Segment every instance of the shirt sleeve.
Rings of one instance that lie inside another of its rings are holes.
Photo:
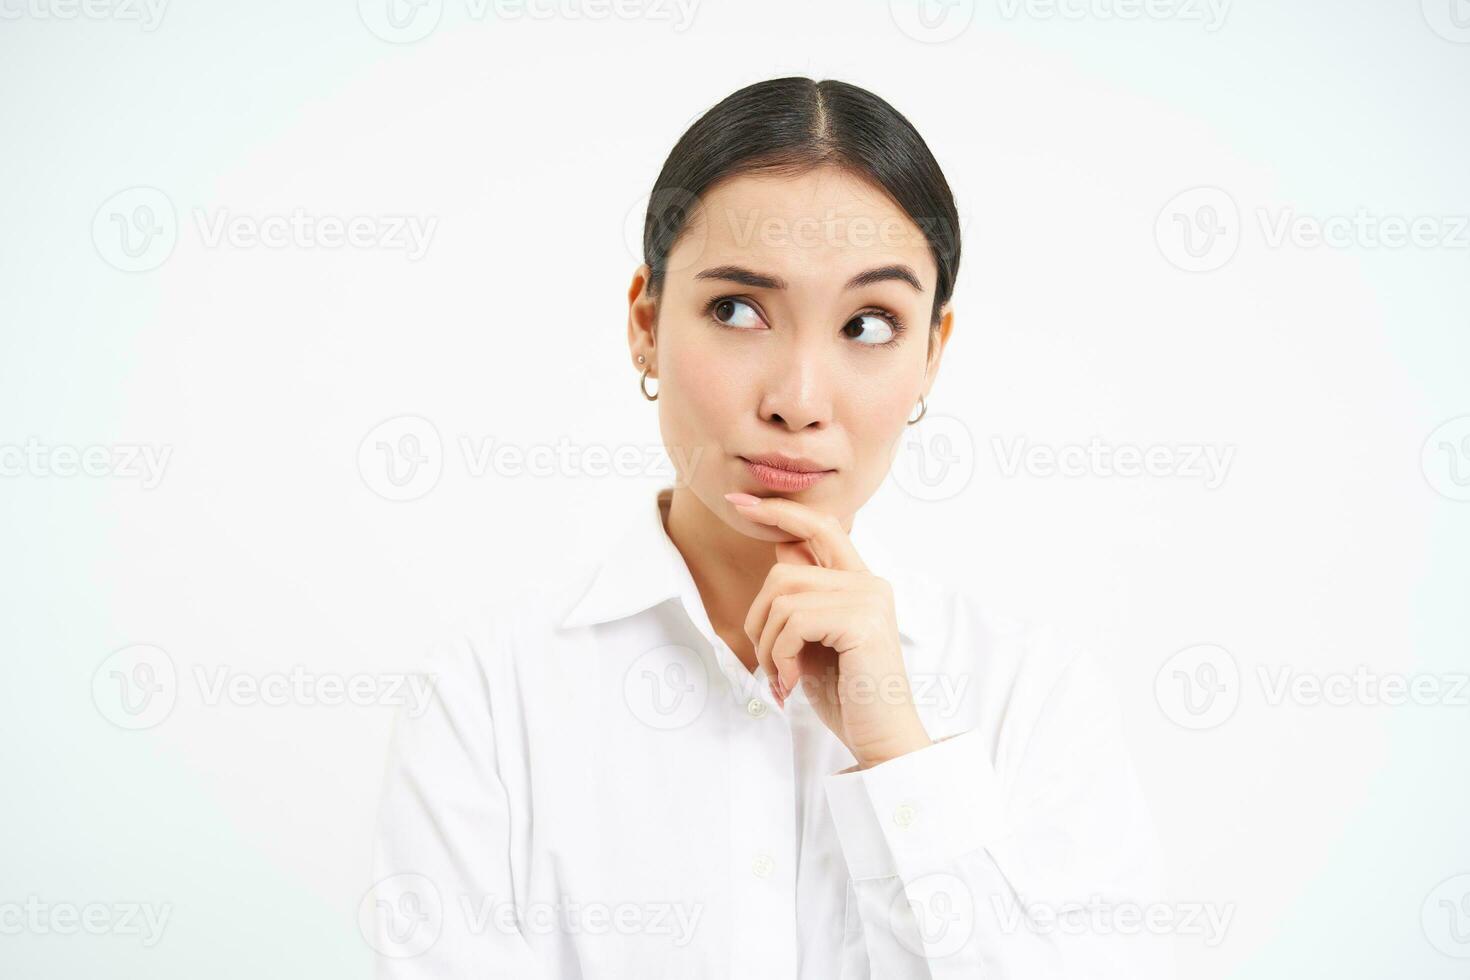
[[[861,924],[861,945],[843,952],[854,970],[873,978],[1160,980],[1174,977],[1168,936],[1158,923],[1174,911],[1163,894],[1162,863],[1153,824],[1123,739],[1116,699],[1104,673],[1089,655],[1079,652],[1064,666],[1031,722],[1006,717],[997,743],[1013,747],[1016,762],[998,772],[984,728],[973,727],[866,770],[850,769],[825,777],[826,796],[851,878],[849,895]],[[1005,725],[1026,724],[1026,732],[1007,731]]]
[[[510,854],[510,801],[499,770],[488,680],[474,647],[492,642],[490,623],[458,634],[432,651],[428,665],[433,694],[420,714],[407,707],[396,716],[379,808],[373,860],[372,885],[359,909],[359,925],[375,954],[378,980],[401,980],[477,976],[544,978],[552,975],[536,963],[533,952],[509,910],[514,908]]]

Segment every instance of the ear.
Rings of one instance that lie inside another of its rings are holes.
[[[635,271],[628,293],[629,310],[628,321],[628,338],[631,356],[641,375],[643,368],[637,365],[637,356],[642,353],[646,358],[645,366],[650,367],[650,377],[657,377],[655,365],[657,313],[657,302],[649,293],[648,288],[651,271],[646,264],[641,264]]]
[[[951,305],[947,303],[941,310],[940,322],[937,328],[931,328],[930,333],[928,357],[923,388],[924,393],[930,391],[938,371],[942,357],[953,327],[953,313]]]

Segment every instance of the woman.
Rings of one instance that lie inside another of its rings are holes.
[[[432,709],[397,722],[380,820],[375,879],[361,915],[384,977],[833,978],[1163,976],[1164,939],[1120,927],[1107,913],[1160,900],[1152,832],[1102,672],[1092,660],[992,618],[970,598],[896,566],[853,517],[884,480],[905,425],[920,419],[953,325],[950,303],[960,252],[952,193],[922,138],[896,110],[869,92],[840,82],[783,77],[737,90],[698,120],[674,147],[651,194],[641,264],[629,290],[629,345],[644,397],[654,401],[678,480],[637,513],[605,558],[556,589],[498,603],[437,657]]]

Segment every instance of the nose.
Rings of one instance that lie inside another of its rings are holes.
[[[784,345],[773,345],[772,362],[765,370],[765,386],[759,413],[765,421],[793,432],[810,428],[821,429],[830,424],[833,410],[833,351],[818,338],[812,337],[804,340],[798,339]]]

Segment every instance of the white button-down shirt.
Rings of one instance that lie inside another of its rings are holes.
[[[1164,977],[1168,974],[1167,936],[1137,919],[1164,904],[1154,832],[1121,737],[1116,700],[1092,657],[1060,648],[1045,632],[997,622],[969,597],[902,568],[856,519],[851,538],[871,572],[890,581],[913,701],[934,744],[862,771],[797,690],[780,709],[762,672],[750,673],[713,629],[687,566],[663,527],[668,487],[638,512],[607,556],[553,590],[530,590],[492,604],[430,658],[436,696],[425,710],[396,719],[379,820],[373,887],[361,904],[360,925],[378,953],[379,977],[586,978],[735,978],[829,980],[924,978]]]

